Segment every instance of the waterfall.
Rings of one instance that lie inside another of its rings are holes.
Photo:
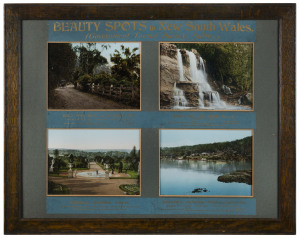
[[[175,82],[173,88],[173,94],[174,104],[173,109],[190,109],[194,107],[201,109],[206,109],[211,110],[220,109],[231,110],[229,109],[238,110],[246,109],[246,106],[240,107],[227,104],[221,99],[218,92],[213,90],[207,79],[207,75],[204,61],[202,57],[197,58],[193,52],[189,51],[185,51],[188,56],[190,64],[190,79],[184,77],[184,71],[183,58],[180,49],[177,49],[177,63],[179,75],[179,81]],[[189,86],[189,83],[192,87],[196,86],[198,89],[198,96],[199,94],[198,105],[192,97],[190,104],[185,96],[185,91],[179,88],[184,85]],[[231,90],[227,85],[222,85],[221,91],[230,96],[232,94]],[[241,98],[238,102],[241,104]],[[178,88],[176,84],[176,83],[178,83]]]
[[[226,103],[220,99],[219,93],[217,91],[213,91],[210,85],[207,80],[207,76],[204,62],[201,56],[199,57],[200,65],[200,69],[197,68],[197,60],[196,56],[193,52],[187,51],[189,57],[190,63],[190,68],[191,80],[198,85],[199,99],[199,108],[207,108],[207,107],[204,102],[204,99],[207,99],[209,103],[208,107],[211,108],[226,108]]]
[[[204,62],[201,56],[200,57],[200,70],[203,70],[205,74],[206,74]]]
[[[185,81],[184,74],[183,64],[182,57],[180,50],[181,49],[177,49],[177,57],[179,72],[180,77],[180,81]]]
[[[182,109],[182,107],[186,107],[188,106],[188,102],[186,98],[185,99],[184,91],[178,88],[177,89],[176,83],[175,81],[173,90],[174,96],[173,94],[174,102],[174,109]]]

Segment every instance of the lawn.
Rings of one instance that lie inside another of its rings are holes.
[[[135,184],[122,184],[124,185],[120,185],[119,188],[124,191],[125,191],[127,195],[139,195],[140,193],[140,189],[139,185]]]
[[[53,181],[48,181],[48,194],[70,194],[70,192],[67,186],[52,182]]]

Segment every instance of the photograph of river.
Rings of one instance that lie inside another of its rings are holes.
[[[253,110],[253,43],[160,43],[160,110],[216,110],[241,111]]]
[[[141,50],[141,46],[139,42],[135,42],[85,43],[72,42],[68,43],[48,43],[48,110],[140,110],[140,71],[141,59],[140,54]]]
[[[197,130],[160,130],[160,196],[252,196],[252,187],[253,183],[252,172],[253,160],[252,156],[253,152],[253,134],[252,130],[207,130],[195,129]]]

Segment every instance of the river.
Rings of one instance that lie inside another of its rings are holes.
[[[160,195],[194,195],[233,196],[252,196],[252,186],[244,183],[224,183],[217,180],[220,175],[226,174],[240,170],[248,170],[252,168],[252,165],[250,161],[233,162],[215,161],[179,160],[170,160],[162,159],[160,162]],[[200,192],[192,192],[199,188],[204,189]]]

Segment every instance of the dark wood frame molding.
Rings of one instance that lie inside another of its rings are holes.
[[[5,175],[5,234],[12,234],[225,234],[295,234],[296,225],[295,218],[295,185],[296,181],[295,152],[295,30],[296,4],[176,4],[172,5],[162,4],[36,4],[6,4],[5,9]],[[173,19],[224,20],[228,19],[241,20],[279,20],[279,98],[278,102],[279,108],[279,134],[278,139],[279,149],[279,178],[278,182],[279,210],[278,219],[160,219],[26,219],[22,217],[22,102],[21,98],[22,84],[22,64],[21,60],[22,36],[22,20],[62,20],[65,19],[81,19],[98,20],[111,19],[128,20],[133,19],[138,20]]]

